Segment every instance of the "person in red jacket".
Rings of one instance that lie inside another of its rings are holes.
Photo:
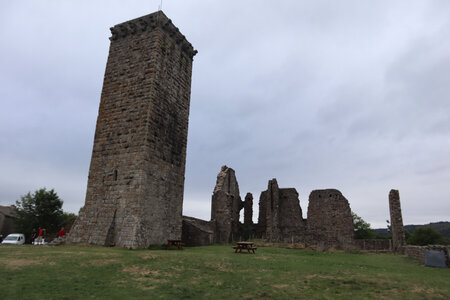
[[[37,240],[37,244],[42,244],[43,233],[43,229],[40,227],[39,226]]]
[[[58,237],[61,238],[63,238],[66,234],[66,230],[65,232],[64,227],[62,227],[58,233]]]

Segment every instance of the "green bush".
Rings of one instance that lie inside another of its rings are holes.
[[[414,232],[407,240],[407,243],[413,245],[422,245],[420,246],[426,245],[439,244],[444,245],[448,244],[448,239],[445,238],[442,234],[431,227],[418,227]]]

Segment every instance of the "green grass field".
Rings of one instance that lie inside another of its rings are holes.
[[[267,247],[259,247],[255,254],[235,254],[230,246],[214,246],[186,248],[182,250],[130,250],[118,248],[54,246],[0,246],[0,299],[152,299],[156,298],[207,299],[419,299],[450,299],[450,269],[425,268],[414,260],[403,256],[388,254],[330,253]]]

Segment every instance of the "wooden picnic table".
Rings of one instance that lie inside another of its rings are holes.
[[[166,245],[165,244],[166,250],[173,246],[179,248],[177,249],[183,250],[183,245],[184,245],[181,240],[177,240],[169,239]]]
[[[253,246],[254,244],[253,242],[249,242],[246,241],[242,242],[236,242],[236,246],[233,246],[233,249],[235,249],[235,253],[241,253],[243,249],[244,250],[247,250],[249,254],[250,253],[255,253],[255,251],[257,248]]]

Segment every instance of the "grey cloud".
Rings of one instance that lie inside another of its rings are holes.
[[[197,217],[209,218],[210,198],[220,166],[226,164],[236,170],[242,194],[253,192],[256,212],[259,193],[266,188],[267,180],[276,176],[281,187],[294,187],[298,189],[304,214],[307,208],[307,197],[312,189],[334,187],[341,189],[355,211],[374,225],[383,226],[387,213],[387,194],[390,188],[400,188],[405,223],[449,220],[448,182],[450,178],[448,154],[450,122],[449,91],[449,59],[448,25],[450,5],[447,1],[401,1],[393,3],[366,1],[288,1],[276,2],[262,1],[226,2],[198,1],[164,1],[163,9],[199,52],[194,59],[186,175],[184,212]],[[1,3],[0,38],[6,42],[0,50],[0,98],[3,108],[0,112],[0,162],[6,176],[0,177],[0,202],[5,205],[30,190],[44,186],[53,187],[64,196],[64,208],[76,212],[83,203],[96,119],[109,43],[109,26],[155,11],[161,1],[135,1],[124,6],[122,1],[11,2]],[[425,197],[429,206],[422,206]]]

